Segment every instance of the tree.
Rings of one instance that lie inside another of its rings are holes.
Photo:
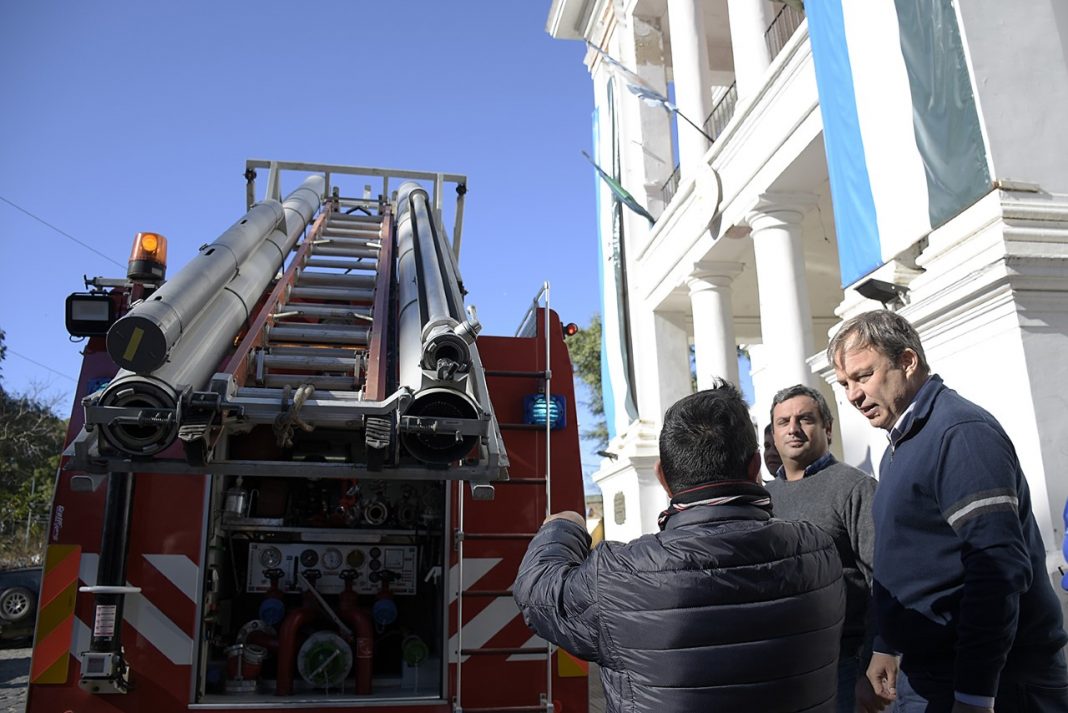
[[[11,492],[17,489],[24,480],[28,480],[33,470],[39,467],[51,457],[59,453],[65,433],[64,422],[51,411],[49,405],[34,395],[17,395],[6,392],[0,384],[0,493]]]
[[[567,339],[567,345],[575,375],[587,388],[591,398],[583,402],[597,419],[591,427],[581,433],[582,438],[593,441],[601,448],[607,447],[608,433],[604,415],[604,405],[601,376],[602,364],[602,353],[601,320],[600,315],[593,315],[590,320],[589,325]]]
[[[39,551],[40,544],[30,547],[20,534],[11,533],[14,523],[27,523],[26,534],[49,510],[54,478],[66,429],[66,423],[54,414],[50,404],[36,393],[16,394],[7,391],[0,382],[0,504],[0,525],[5,529],[0,548],[0,559],[19,561],[30,555],[31,548]],[[4,334],[0,329],[0,362],[5,355]]]

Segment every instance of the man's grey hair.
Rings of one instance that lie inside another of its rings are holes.
[[[834,367],[838,365],[840,355],[844,350],[869,347],[882,353],[896,363],[906,349],[911,349],[917,354],[921,371],[925,373],[930,371],[919,335],[913,326],[903,317],[889,310],[875,310],[854,317],[846,321],[830,341],[826,351],[827,358]]]
[[[800,396],[806,396],[812,399],[816,404],[824,427],[830,428],[833,424],[834,419],[829,406],[823,395],[817,390],[801,384],[782,389],[776,393],[771,404],[770,413],[772,423],[774,423],[774,411],[776,406],[790,399]]]

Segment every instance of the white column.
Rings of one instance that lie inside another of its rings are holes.
[[[702,0],[668,0],[668,16],[670,29],[672,62],[676,104],[680,113],[698,126],[702,126],[712,107],[709,76],[709,64]],[[696,167],[702,160],[709,147],[707,139],[684,119],[679,117],[676,123],[682,177],[696,176]]]
[[[739,99],[744,99],[756,93],[762,85],[765,72],[770,65],[772,59],[768,50],[764,35],[774,16],[767,0],[728,0],[728,9],[735,74]]]
[[[635,340],[633,346],[635,353],[644,352],[655,354],[658,396],[656,414],[651,414],[643,411],[640,415],[645,418],[653,417],[659,423],[667,409],[677,401],[692,393],[688,332],[682,313],[653,311],[654,339],[651,343]]]
[[[619,117],[620,144],[624,171],[624,185],[654,217],[658,217],[664,208],[661,189],[674,168],[670,118],[662,108],[644,103],[617,80],[614,85],[616,110]],[[614,55],[664,97],[668,92],[665,41],[660,18],[634,15],[629,18],[628,28],[620,27],[616,30],[618,49]]]
[[[697,385],[698,389],[711,388],[713,378],[720,377],[737,385],[739,376],[731,297],[731,282],[742,270],[742,264],[730,262],[703,262],[695,265],[695,271],[687,281],[690,296],[693,319],[693,332]]]
[[[809,197],[764,195],[760,208],[749,215],[747,221],[751,227],[756,262],[762,342],[770,355],[770,386],[775,390],[799,383],[812,385],[812,373],[806,361],[814,351],[811,310],[804,262],[801,224]]]

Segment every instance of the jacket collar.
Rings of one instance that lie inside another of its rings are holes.
[[[828,452],[821,456],[815,461],[808,465],[804,470],[803,477],[809,477],[838,462],[829,450]],[[785,465],[779,467],[775,475],[777,479],[786,481]]]
[[[772,514],[760,507],[748,504],[725,504],[727,505],[704,506],[690,509],[675,513],[665,523],[663,531],[729,520],[768,520],[772,518]]]
[[[936,374],[932,374],[923,385],[905,411],[888,433],[888,438],[892,447],[894,447],[917,431],[928,418],[939,393],[945,389],[942,379]]]

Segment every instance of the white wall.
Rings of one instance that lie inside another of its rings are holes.
[[[1013,0],[1009,2],[994,2],[990,0],[958,0],[957,4],[962,26],[962,35],[971,66],[981,119],[986,133],[996,178],[1035,182],[1048,192],[1068,192],[1068,132],[1064,131],[1064,122],[1068,112],[1068,3],[1063,0]]]

